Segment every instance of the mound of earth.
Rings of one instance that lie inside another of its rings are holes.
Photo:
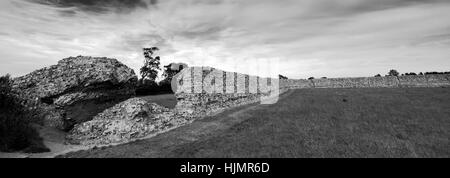
[[[71,57],[60,60],[58,64],[37,70],[29,74],[14,79],[13,85],[13,89],[19,93],[20,97],[26,100],[25,105],[34,108],[39,111],[40,118],[44,118],[44,125],[57,128],[64,130],[70,130],[76,124],[91,120],[93,116],[107,108],[112,106],[117,103],[135,95],[135,87],[137,78],[133,70],[115,59],[103,57],[97,57],[80,56],[76,57]]]
[[[112,107],[95,116],[93,120],[75,125],[66,139],[72,144],[91,145],[107,145],[113,143],[120,143],[127,142],[131,140],[144,137],[156,133],[168,130],[170,128],[178,126],[187,122],[183,118],[178,116],[169,109],[147,101],[141,98],[131,98]]]

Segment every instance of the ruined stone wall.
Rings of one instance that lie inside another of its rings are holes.
[[[280,86],[281,86],[286,89],[295,89],[310,88],[314,88],[314,84],[309,80],[301,79],[287,79],[285,80],[280,80]]]
[[[279,82],[285,85],[281,87],[286,87],[291,89],[306,88],[394,88],[417,87],[446,87],[450,86],[450,75],[446,74],[441,75],[427,75],[405,76],[401,76],[371,77],[349,78],[334,78],[326,79],[298,80],[294,80],[290,79]]]
[[[373,77],[343,78],[315,79],[310,80],[298,79],[293,79],[281,80],[270,78],[264,78],[233,72],[228,72],[208,67],[194,67],[186,69],[188,72],[178,79],[176,95],[178,102],[175,111],[187,117],[201,117],[213,114],[224,109],[257,102],[261,102],[263,98],[273,98],[276,94],[276,97],[289,89],[316,88],[391,88],[414,87],[445,87],[450,85],[449,75],[400,76]],[[277,86],[277,90],[273,89]]]
[[[178,113],[188,117],[201,117],[213,114],[224,109],[252,103],[264,101],[273,100],[273,96],[278,97],[279,93],[285,92],[288,88],[284,87],[279,87],[279,80],[274,78],[266,78],[249,75],[233,72],[228,72],[208,67],[192,67],[182,71],[177,77],[177,81],[175,94],[178,101],[175,110]]]
[[[105,110],[89,121],[76,124],[67,137],[69,143],[75,144],[100,146],[115,143],[125,143],[134,140],[169,131],[169,130],[192,122],[197,119],[217,113],[225,109],[258,102],[269,101],[277,101],[277,97],[289,89],[316,88],[358,88],[381,87],[433,87],[450,86],[449,75],[437,75],[394,77],[346,78],[319,79],[309,80],[297,80],[293,79],[281,80],[270,78],[265,78],[232,72],[227,72],[207,67],[191,67],[180,72],[172,82],[178,102],[174,109],[165,108],[140,98],[131,98]]]

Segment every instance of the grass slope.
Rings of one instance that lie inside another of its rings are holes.
[[[153,95],[143,96],[139,97],[149,102],[152,102],[165,107],[170,108],[174,108],[177,102],[177,101],[176,97],[172,94],[162,94],[158,95]]]
[[[450,157],[450,88],[407,88],[393,89],[381,88],[379,89],[312,89],[291,91],[275,105],[256,105],[243,107],[225,112],[216,116],[197,121],[191,124],[157,136],[152,138],[122,145],[76,152],[67,154],[61,157]]]

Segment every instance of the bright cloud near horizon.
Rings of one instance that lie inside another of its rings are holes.
[[[173,62],[183,62],[191,66],[209,66],[230,71],[245,72],[242,65],[251,66],[268,59],[278,59],[281,74],[291,78],[324,77],[347,77],[383,75],[390,69],[396,69],[400,72],[450,71],[450,1],[446,0],[157,0],[1,0],[0,5],[0,76],[9,73],[17,77],[43,67],[55,64],[58,60],[71,56],[83,55],[116,58],[134,69],[137,74],[143,62],[142,47],[158,46],[161,50],[157,53],[164,65]]]

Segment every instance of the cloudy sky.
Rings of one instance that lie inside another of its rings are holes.
[[[15,76],[22,75],[39,68],[54,64],[62,58],[81,55],[113,57],[118,59],[137,71],[143,62],[142,47],[157,46],[163,63],[184,62],[191,66],[210,66],[231,71],[245,72],[241,65],[253,66],[260,61],[276,59],[283,74],[292,78],[323,77],[340,77],[371,76],[379,73],[384,74],[391,68],[404,72],[436,71],[450,71],[450,0],[444,0],[91,0],[0,0],[0,75],[9,73]]]

